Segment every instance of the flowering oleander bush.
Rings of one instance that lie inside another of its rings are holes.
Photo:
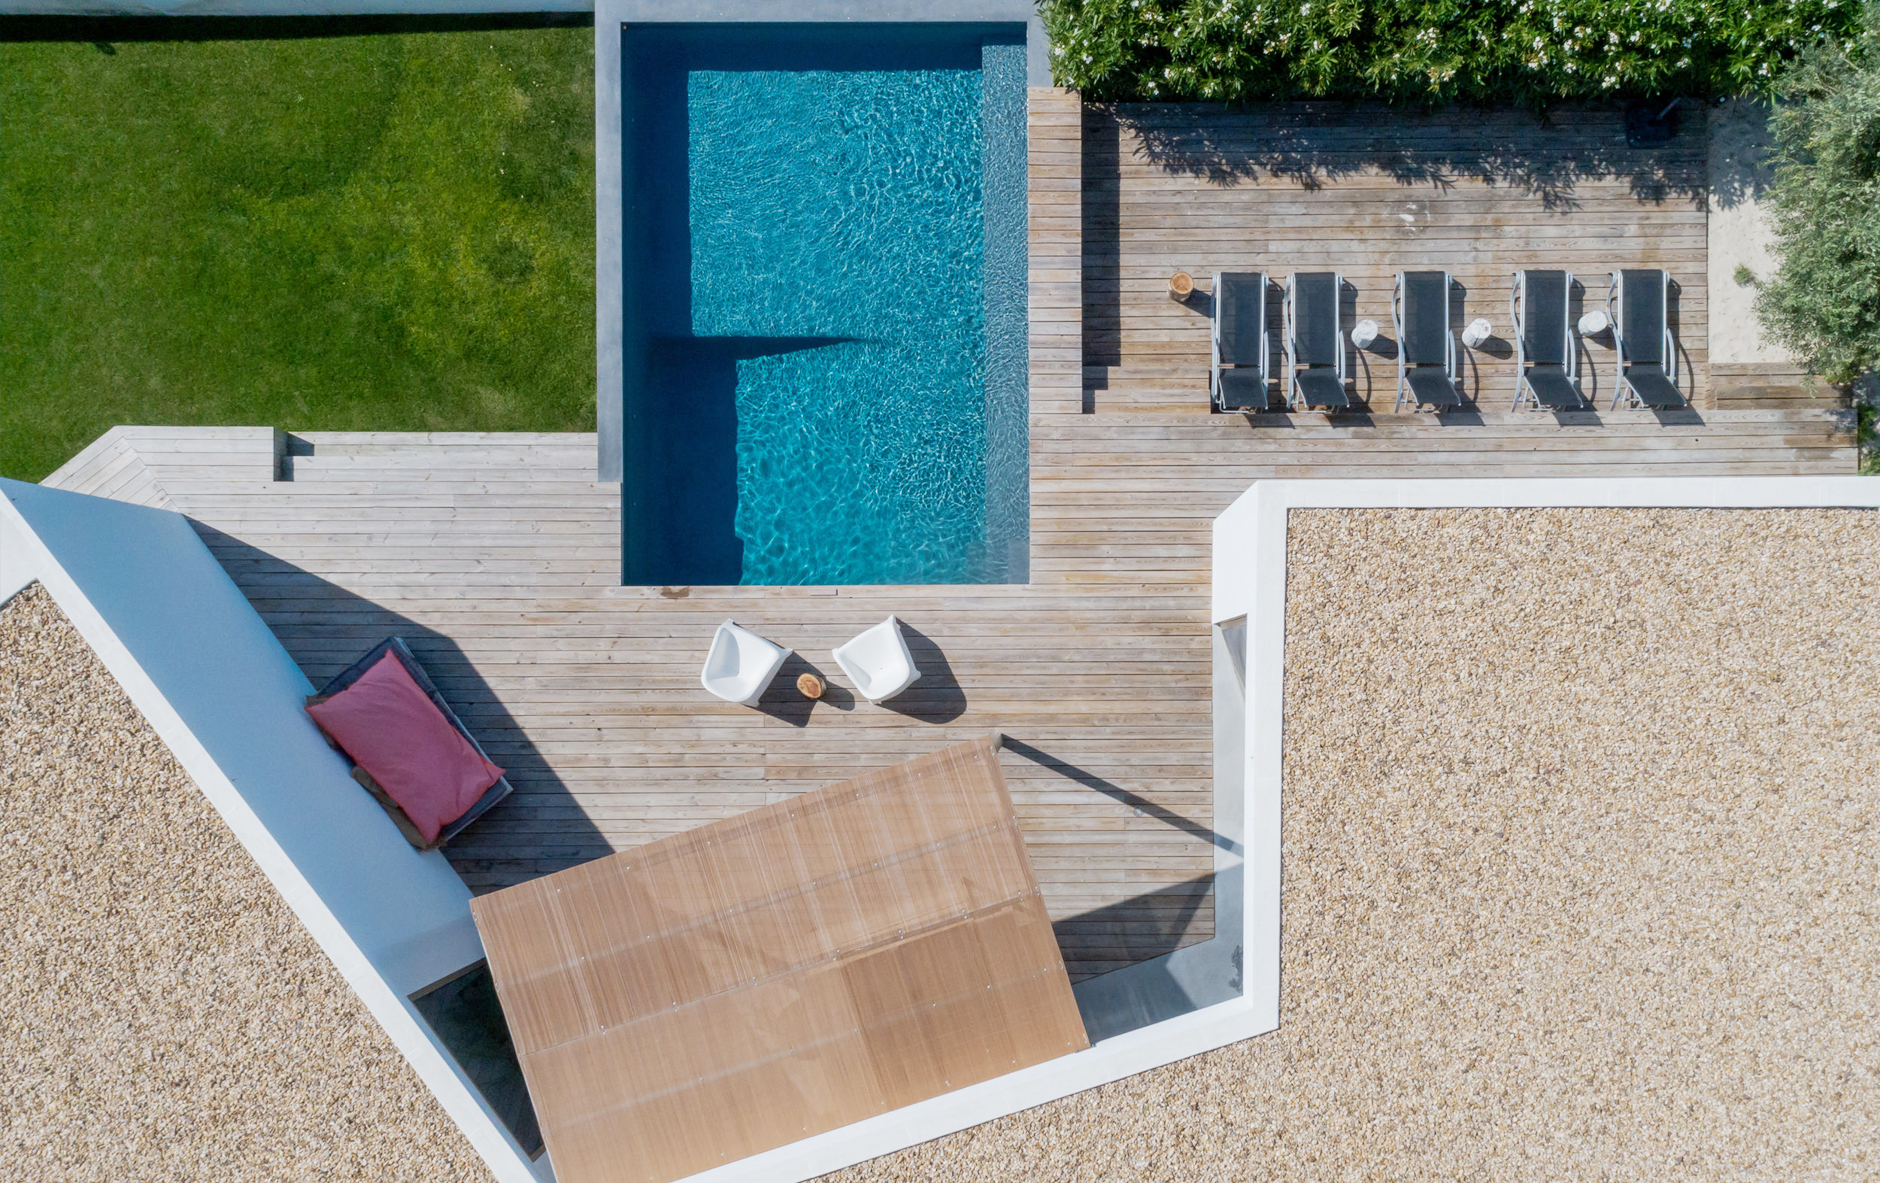
[[[1848,42],[1829,44],[1804,54],[1782,77],[1780,92],[1785,99],[1773,116],[1775,183],[1763,201],[1774,233],[1779,272],[1762,286],[1756,307],[1767,331],[1831,382],[1847,382],[1880,366],[1880,2],[1867,8],[1864,31]]]
[[[1770,94],[1787,61],[1828,37],[1848,37],[1858,25],[1858,0],[1043,0],[1044,18],[1052,37],[1055,80],[1098,101],[1173,100],[1243,101],[1294,98],[1382,99],[1403,103],[1580,100],[1646,95],[1734,96]]]

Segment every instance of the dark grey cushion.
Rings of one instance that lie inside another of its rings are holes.
[[[1335,272],[1295,274],[1292,278],[1294,289],[1294,317],[1293,330],[1297,347],[1296,363],[1313,366],[1336,366],[1345,344],[1339,326],[1339,285]]]
[[[1296,375],[1303,402],[1308,406],[1341,409],[1348,407],[1350,403],[1342,382],[1333,370],[1326,368],[1301,371]]]
[[[1669,379],[1661,367],[1654,365],[1633,365],[1626,370],[1624,380],[1645,406],[1657,409],[1672,409],[1684,406],[1684,400],[1676,387]]]
[[[1405,372],[1407,383],[1418,404],[1441,408],[1462,406],[1462,401],[1452,381],[1442,369],[1432,366],[1411,368]]]
[[[1263,374],[1258,368],[1225,368],[1219,372],[1220,403],[1222,410],[1264,410],[1268,404],[1268,386]]]
[[[1624,362],[1664,365],[1664,336],[1667,325],[1667,312],[1665,294],[1665,273],[1659,270],[1626,270],[1621,273],[1622,285],[1621,327],[1625,349]]]
[[[1532,367],[1525,371],[1523,377],[1526,384],[1533,392],[1541,406],[1558,411],[1584,410],[1586,403],[1579,390],[1562,366],[1545,365]]]
[[[1447,365],[1449,319],[1448,304],[1449,277],[1441,271],[1404,272],[1402,293],[1403,339],[1399,345],[1408,364]]]
[[[1542,365],[1564,366],[1567,360],[1568,339],[1567,324],[1569,302],[1567,272],[1560,270],[1531,270],[1523,272],[1525,293],[1521,307],[1523,348],[1526,361]]]
[[[1219,358],[1222,365],[1258,366],[1261,361],[1261,349],[1266,330],[1266,281],[1263,273],[1224,273],[1219,276],[1218,289],[1215,293],[1215,309],[1218,322]]]

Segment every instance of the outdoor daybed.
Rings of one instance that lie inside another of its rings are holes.
[[[446,844],[513,791],[501,768],[491,763],[400,637],[383,641],[307,701],[307,710],[326,737],[353,764],[352,776],[371,794],[414,848],[429,850]]]

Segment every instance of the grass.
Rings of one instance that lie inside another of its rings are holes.
[[[586,27],[463,28],[277,39],[0,42],[0,475],[37,481],[113,424],[271,425],[291,430],[593,430],[594,420],[592,29]]]

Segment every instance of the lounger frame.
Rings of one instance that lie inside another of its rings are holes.
[[[1510,300],[1510,309],[1516,353],[1515,392],[1511,409],[1520,411],[1525,396],[1534,408],[1544,408],[1539,396],[1532,393],[1528,382],[1526,348],[1526,325],[1524,314],[1528,301],[1526,289],[1527,270],[1514,272]],[[1571,271],[1565,271],[1565,298],[1563,302],[1562,326],[1565,374],[1579,397],[1581,409],[1590,409],[1592,405],[1580,388],[1577,332],[1571,312],[1571,295],[1576,279]]]
[[[1267,409],[1264,403],[1258,407],[1231,407],[1227,406],[1222,374],[1224,367],[1221,355],[1221,305],[1224,281],[1223,273],[1217,272],[1212,276],[1213,314],[1211,321],[1211,349],[1210,396],[1215,408],[1224,413],[1240,413],[1259,412]],[[1266,308],[1267,277],[1265,272],[1235,273],[1259,276],[1260,297],[1259,310],[1259,359],[1257,367],[1261,390],[1265,391],[1271,380],[1271,355]],[[1231,368],[1247,368],[1236,362]]]
[[[1286,401],[1288,410],[1310,410],[1299,384],[1299,345],[1296,332],[1298,325],[1296,305],[1298,273],[1289,273],[1286,283],[1283,330],[1287,376],[1286,381]],[[1334,308],[1334,338],[1337,342],[1333,370],[1342,388],[1349,382],[1345,348],[1347,341],[1343,324],[1343,295],[1344,283],[1341,272],[1333,272]]]
[[[1407,373],[1409,367],[1404,310],[1405,272],[1400,271],[1396,274],[1392,302],[1393,325],[1398,343],[1398,364],[1397,397],[1393,413],[1400,412],[1408,390]],[[1452,326],[1454,279],[1446,270],[1442,272],[1444,284],[1443,321],[1445,328],[1445,354],[1443,362],[1444,372],[1454,386],[1461,378],[1460,347]],[[1416,405],[1419,409],[1423,405],[1419,400]]]
[[[1634,409],[1645,404],[1632,385],[1628,375],[1631,364],[1624,332],[1625,292],[1624,271],[1610,271],[1606,306],[1615,345],[1615,373],[1613,409],[1619,409],[1622,402]],[[1681,397],[1685,397],[1680,387],[1676,345],[1670,326],[1669,307],[1671,280],[1669,271],[1659,270],[1660,298],[1663,367],[1666,376]]]

